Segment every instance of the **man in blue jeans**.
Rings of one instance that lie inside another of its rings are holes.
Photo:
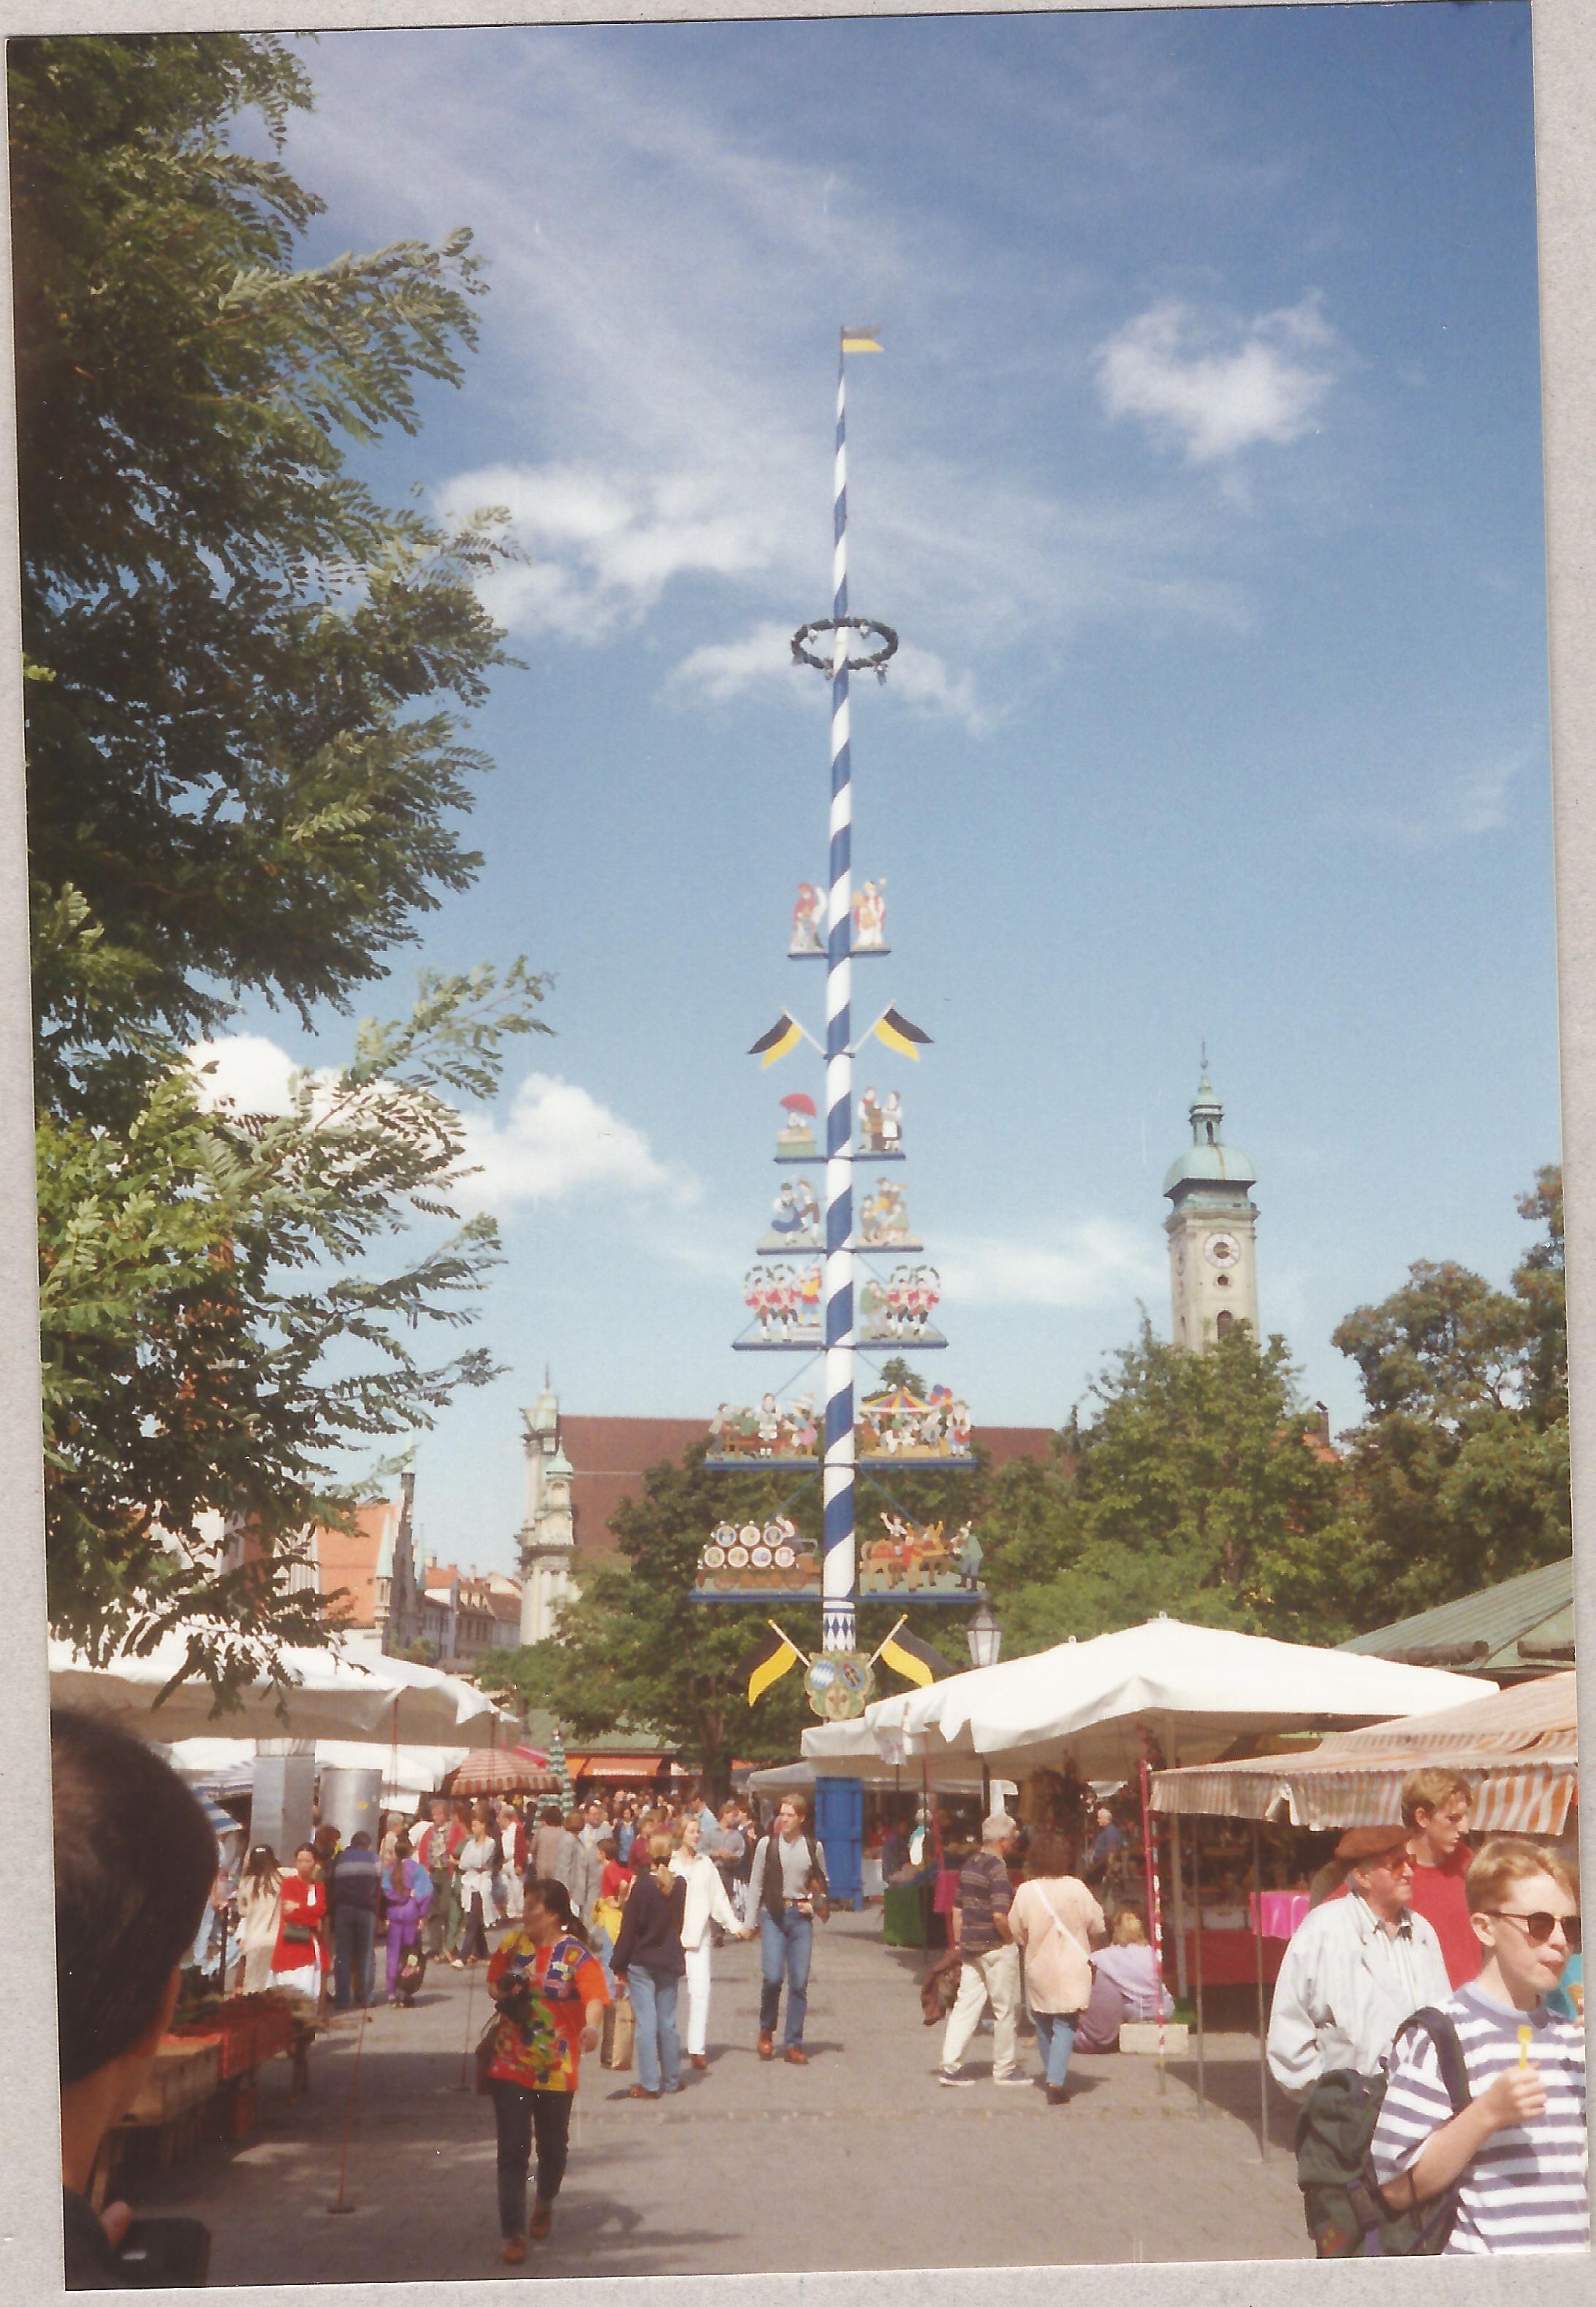
[[[800,1797],[788,1797],[780,1806],[773,1831],[759,1841],[755,1856],[750,1884],[760,1915],[762,1982],[758,2056],[768,2061],[774,2056],[774,2037],[784,1976],[788,1995],[783,2054],[786,2063],[800,2066],[809,2063],[802,2044],[815,1915],[824,1919],[829,1909],[823,1848],[807,1834],[807,1809]]]
[[[329,1887],[334,1946],[334,2008],[346,2011],[355,2000],[363,2008],[371,2003],[373,1985],[374,1940],[380,1872],[369,1832],[358,1831],[334,1862]]]

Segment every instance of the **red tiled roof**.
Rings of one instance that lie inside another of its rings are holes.
[[[559,1438],[573,1468],[571,1492],[574,1540],[577,1557],[591,1563],[613,1559],[619,1548],[608,1524],[625,1499],[641,1496],[645,1471],[660,1462],[676,1461],[689,1445],[707,1436],[709,1419],[563,1416],[559,1419]],[[989,1452],[994,1467],[1025,1457],[1052,1462],[1054,1432],[1050,1428],[977,1427],[977,1438]]]

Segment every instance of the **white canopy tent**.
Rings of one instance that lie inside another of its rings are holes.
[[[1135,1776],[1141,1756],[1141,1728],[1156,1737],[1167,1763],[1213,1761],[1243,1737],[1293,1728],[1342,1728],[1441,1711],[1482,1695],[1480,1679],[1358,1654],[1199,1626],[1162,1617],[1139,1625],[969,1672],[872,1704],[863,1720],[884,1758],[900,1752],[963,1752],[1011,1770],[1057,1766],[1067,1758],[1083,1780]]]
[[[318,1768],[381,1769],[383,1805],[413,1807],[440,1787],[446,1775],[463,1762],[471,1750],[463,1745],[401,1745],[396,1751],[387,1740],[319,1739],[303,1743],[313,1747]],[[257,1749],[273,1742],[207,1736],[180,1740],[166,1749],[174,1767],[189,1781],[223,1794],[251,1792]]]
[[[157,1708],[154,1701],[186,1659],[186,1645],[181,1634],[169,1635],[145,1656],[122,1655],[98,1668],[63,1641],[48,1645],[51,1701],[117,1717],[143,1735],[167,1744],[221,1733],[256,1740],[349,1738],[388,1745],[435,1745],[473,1748],[512,1741],[516,1720],[472,1684],[430,1668],[371,1651],[355,1655],[344,1649],[287,1648],[282,1654],[290,1685],[278,1712],[279,1693],[264,1681],[243,1692],[239,1707],[220,1717],[213,1711],[209,1685],[199,1678],[179,1684]]]

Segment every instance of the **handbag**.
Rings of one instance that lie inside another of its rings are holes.
[[[498,2033],[500,2022],[499,2015],[495,2014],[487,2023],[475,2046],[474,2054],[474,2080],[475,2095],[482,2097],[491,2097],[491,2070],[495,2055]]]
[[[281,1936],[285,1943],[294,1945],[309,1945],[314,1943],[315,1934],[309,1925],[289,1922],[281,1926]]]
[[[636,2020],[633,2006],[628,1996],[612,2003],[606,2008],[602,2028],[600,2056],[602,2064],[618,2071],[628,2071],[633,2063]]]

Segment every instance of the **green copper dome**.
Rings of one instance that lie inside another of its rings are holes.
[[[1223,1108],[1209,1081],[1205,1054],[1199,1087],[1190,1111],[1193,1141],[1166,1172],[1161,1192],[1173,1197],[1182,1186],[1213,1183],[1246,1188],[1256,1181],[1256,1173],[1248,1157],[1234,1146],[1225,1145],[1222,1138]]]

